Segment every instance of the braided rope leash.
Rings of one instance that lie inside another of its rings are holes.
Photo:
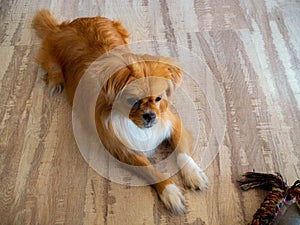
[[[281,211],[284,205],[288,205],[296,202],[300,205],[300,180],[296,181],[293,186],[289,187],[282,177],[279,173],[273,174],[260,173],[252,172],[246,172],[240,180],[238,180],[241,189],[245,191],[250,189],[257,188],[261,188],[270,191],[261,204],[259,209],[254,214],[252,222],[247,225],[272,225],[278,215]]]

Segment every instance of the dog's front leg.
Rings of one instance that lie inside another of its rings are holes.
[[[184,183],[186,186],[196,190],[203,190],[207,188],[209,183],[208,178],[201,168],[196,164],[192,157],[193,138],[191,134],[184,127],[179,117],[175,115],[171,115],[173,127],[170,140],[172,147],[176,150],[177,154],[177,164],[181,169],[181,173]]]
[[[118,159],[123,162],[134,167],[129,168],[147,181],[152,184],[161,199],[167,208],[177,214],[181,214],[185,212],[184,197],[178,187],[174,183],[174,182],[152,166],[149,160],[143,155],[139,153],[131,153],[130,150],[123,154],[118,154]]]
[[[114,134],[111,124],[106,126],[101,122],[105,120],[98,120],[98,133],[101,140],[103,144],[113,157],[126,164],[130,166],[129,169],[147,181],[154,187],[158,194],[160,198],[168,209],[172,211],[177,214],[181,214],[185,212],[184,197],[179,189],[172,180],[167,177],[162,173],[155,168],[153,166],[146,156],[138,152],[133,151],[125,147]],[[110,134],[109,138],[104,135],[108,133]],[[102,132],[106,130],[108,128],[107,132]]]

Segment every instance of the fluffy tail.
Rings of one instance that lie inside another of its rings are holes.
[[[54,32],[59,31],[59,24],[49,11],[45,9],[41,9],[43,10],[38,11],[36,15],[33,20],[33,27],[36,31],[37,35],[41,38],[43,38],[50,32]]]

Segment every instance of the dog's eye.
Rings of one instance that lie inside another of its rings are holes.
[[[132,106],[139,102],[139,99],[135,98],[129,98],[128,100],[127,98],[127,103]]]
[[[162,98],[162,96],[158,96],[155,100],[155,102],[159,102]]]

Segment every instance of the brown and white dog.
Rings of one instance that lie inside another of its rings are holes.
[[[206,175],[198,166],[191,157],[192,137],[182,124],[180,118],[169,109],[168,100],[181,80],[181,69],[168,57],[132,54],[128,49],[122,56],[125,62],[129,57],[135,59],[136,63],[126,65],[113,74],[106,82],[99,94],[96,105],[95,121],[99,137],[108,151],[121,162],[134,166],[141,166],[142,169],[138,170],[139,175],[150,182],[167,208],[176,213],[181,213],[185,212],[184,198],[180,190],[173,181],[153,167],[147,157],[144,149],[153,150],[165,140],[169,141],[173,149],[176,149],[177,159],[184,183],[190,188],[204,190],[208,185],[208,180]],[[55,20],[48,10],[41,10],[36,15],[33,21],[33,25],[37,33],[43,40],[37,59],[48,75],[43,79],[50,87],[52,93],[60,93],[64,87],[72,105],[76,88],[87,67],[99,57],[119,46],[127,44],[128,33],[120,22],[101,17],[85,18],[79,18],[71,22],[64,22],[60,24]],[[135,136],[151,134],[151,139],[145,142],[139,141]],[[119,103],[112,118],[113,105],[120,92],[122,96],[118,98]],[[111,60],[112,65],[119,60]]]

